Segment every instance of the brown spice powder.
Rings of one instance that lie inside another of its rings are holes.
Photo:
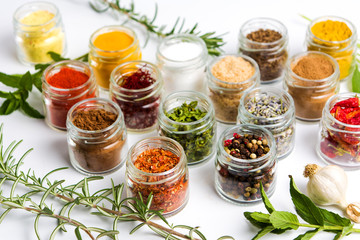
[[[282,34],[274,30],[270,29],[260,29],[256,31],[254,31],[246,35],[246,38],[253,41],[263,43],[269,43],[274,42],[282,38]]]
[[[329,59],[323,56],[317,55],[308,55],[303,57],[294,64],[291,67],[293,72],[299,76],[306,79],[317,80],[323,79],[328,77],[332,75],[334,71],[333,65]]]
[[[89,109],[91,110],[87,110],[79,111],[76,115],[73,120],[73,124],[77,127],[84,130],[94,131],[95,130],[100,130],[104,129],[108,127],[115,122],[116,118],[117,118],[117,114],[107,111],[103,109]]]

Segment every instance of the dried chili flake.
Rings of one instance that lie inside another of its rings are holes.
[[[154,148],[156,149],[150,149],[143,152],[138,156],[134,163],[135,167],[139,169],[140,170],[151,173],[159,173],[167,171],[173,168],[177,165],[179,161],[179,157],[170,151],[159,148]]]

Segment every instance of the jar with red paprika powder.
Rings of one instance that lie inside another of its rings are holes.
[[[319,140],[317,146],[317,152],[326,162],[338,165],[349,170],[360,169],[360,113],[359,98],[356,93],[340,93],[328,99],[323,110],[322,118],[320,124],[321,128],[319,136]]]
[[[126,166],[126,179],[127,193],[128,197],[133,197],[140,198],[139,194],[146,201],[152,193],[153,199],[150,209],[155,210],[164,210],[163,215],[167,217],[176,213],[183,209],[188,201],[189,192],[188,183],[189,172],[188,172],[186,156],[183,149],[179,143],[167,137],[150,137],[142,140],[133,145],[129,151]]]
[[[60,130],[66,130],[66,120],[68,111],[73,105],[82,100],[95,97],[98,95],[98,91],[92,71],[87,64],[79,61],[65,60],[50,65],[44,72],[42,78],[42,96],[46,123],[51,127]]]
[[[125,124],[128,131],[141,132],[153,130],[157,124],[158,111],[162,93],[163,81],[160,73],[157,67],[151,63],[143,61],[131,61],[126,63],[122,64],[115,68],[111,75],[110,92],[110,96],[112,100],[118,103],[124,115]]]

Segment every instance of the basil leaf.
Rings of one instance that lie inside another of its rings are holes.
[[[64,58],[59,54],[55,52],[49,51],[51,52],[46,53],[49,54],[53,61],[54,60],[56,62],[64,60],[69,60],[69,58]]]
[[[19,87],[19,83],[21,78],[20,78],[16,76],[7,75],[7,74],[0,72],[0,82],[7,86],[15,88],[18,88]]]
[[[280,229],[285,229],[290,228],[295,230],[299,228],[299,223],[298,219],[296,215],[289,212],[281,211],[275,211],[271,213],[270,218],[269,218],[271,223],[275,228]]]
[[[267,209],[270,214],[275,211],[275,209],[268,198],[264,190],[262,183],[260,183],[260,190],[262,199],[266,209]]]
[[[358,68],[358,64],[356,64],[354,73],[352,79],[352,91],[355,92],[360,93],[360,72]]]
[[[315,229],[313,230],[307,231],[307,232],[301,235],[300,235],[293,240],[308,240],[312,238],[314,236],[323,229]]]
[[[258,232],[256,236],[253,236],[255,237],[251,239],[254,240],[255,240],[259,239],[267,234],[271,232],[275,229],[273,226],[268,226],[264,228]]]
[[[24,113],[31,117],[35,118],[42,119],[45,117],[35,109],[28,104],[24,99],[21,105],[21,109],[25,112]]]
[[[319,208],[324,219],[324,223],[325,225],[334,226],[349,226],[351,225],[351,221],[349,219],[342,217],[339,215],[335,213],[334,213],[322,208]]]
[[[311,224],[314,224],[322,226],[324,225],[324,220],[322,215],[318,207],[305,195],[301,193],[295,184],[293,179],[291,176],[290,185],[290,193],[297,212],[302,219]]]
[[[27,71],[22,77],[19,83],[20,88],[24,89],[28,91],[31,91],[32,90],[33,80],[32,82],[32,77],[29,71]]]

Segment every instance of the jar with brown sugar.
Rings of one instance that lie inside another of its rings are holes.
[[[293,98],[295,105],[295,114],[298,119],[308,121],[317,121],[321,119],[323,107],[328,99],[339,91],[339,75],[340,77],[339,67],[335,59],[325,53],[309,51],[309,52],[300,53],[291,58],[287,65],[284,82],[284,87]]]

